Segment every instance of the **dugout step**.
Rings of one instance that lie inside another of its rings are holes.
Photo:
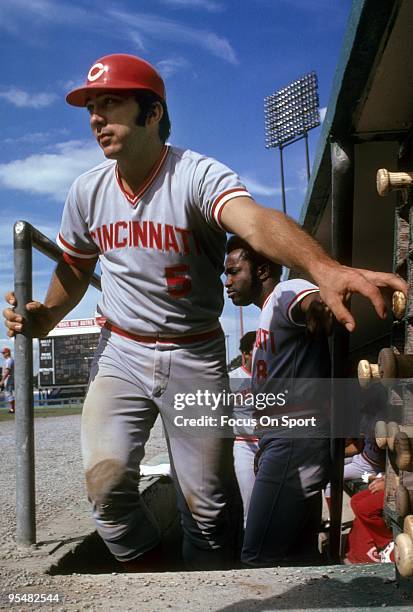
[[[183,567],[183,562],[181,557],[182,533],[173,482],[168,473],[167,467],[170,461],[167,454],[161,453],[143,465],[154,467],[160,466],[159,474],[150,469],[148,475],[141,475],[139,484],[139,488],[143,501],[157,522],[162,536],[157,558],[157,571],[181,571]],[[58,558],[48,568],[47,573],[58,575],[78,573],[83,574],[97,574],[117,572],[123,571],[123,566],[114,559],[96,531],[92,531],[79,541],[69,544],[66,540]],[[146,558],[151,556],[149,550],[147,555],[142,556],[142,571],[155,571],[152,566],[154,562],[147,563]]]

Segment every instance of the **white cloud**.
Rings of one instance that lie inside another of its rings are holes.
[[[0,98],[4,99],[8,102],[19,108],[31,108],[38,109],[50,106],[59,97],[55,94],[51,93],[30,93],[14,87],[8,89],[0,92]]]
[[[70,185],[78,175],[104,160],[102,153],[95,143],[80,141],[68,141],[55,146],[55,152],[32,155],[24,159],[14,161],[0,165],[0,185],[6,188],[47,196],[58,201],[64,200]]]
[[[326,115],[327,109],[327,107],[323,107],[319,109],[321,124],[324,120]]]
[[[228,40],[208,30],[194,28],[179,22],[161,17],[157,15],[133,12],[128,12],[117,9],[102,9],[97,13],[69,3],[62,4],[49,0],[0,0],[0,28],[4,28],[18,35],[26,22],[33,29],[36,25],[61,24],[67,27],[74,26],[78,29],[85,29],[89,31],[100,32],[109,28],[112,35],[117,36],[124,41],[125,35],[142,51],[145,47],[145,40],[151,38],[159,44],[166,40],[170,40],[203,48],[212,54],[232,64],[239,64],[234,50]],[[213,0],[191,0],[191,4],[204,8],[218,6]]]
[[[39,11],[41,3],[45,9],[47,15],[48,0],[34,0],[31,2],[28,0],[3,0],[0,4],[0,27],[8,32],[13,33],[18,35],[19,28],[18,25],[21,15],[29,15],[32,19]]]
[[[205,49],[214,55],[232,64],[238,64],[238,60],[232,47],[226,38],[221,37],[210,31],[194,28],[169,19],[162,18],[158,16],[138,13],[129,13],[118,10],[110,10],[107,14],[111,18],[117,21],[122,26],[122,30],[128,37],[139,35],[143,38],[151,36],[155,37],[157,41],[162,40],[170,40],[177,42],[191,44]]]
[[[297,178],[296,181],[296,187],[299,192],[303,195],[307,192],[308,184],[307,170],[306,167],[301,167],[295,171],[295,174]]]
[[[15,138],[11,137],[7,138],[2,141],[5,144],[11,144],[15,145],[22,144],[37,144],[46,142],[56,138],[58,136],[60,137],[69,135],[69,130],[65,128],[60,129],[52,130],[44,132],[34,132],[25,134],[21,136]]]
[[[170,58],[162,60],[157,63],[157,67],[159,71],[162,75],[165,78],[169,77],[178,72],[182,69],[189,68],[190,64],[185,58],[181,57],[175,58]]]
[[[129,31],[128,36],[129,34],[129,38],[133,44],[135,44],[137,48],[141,51],[145,51],[145,46],[143,37],[139,34],[135,32],[131,31]]]
[[[38,22],[44,23],[44,22],[68,24],[80,22],[90,15],[86,10],[69,3],[62,4],[53,0],[1,0],[0,7],[0,27],[6,28],[10,31],[16,31],[20,22],[28,19],[33,27]]]
[[[217,2],[213,0],[159,0],[163,3],[173,8],[177,8],[178,9],[182,8],[199,9],[203,9],[210,12],[220,12],[226,9],[222,4]]]
[[[65,81],[61,81],[61,80],[57,81],[57,86],[63,90],[63,91],[68,92],[73,89],[82,87],[84,84],[85,80],[83,79],[73,80],[75,79],[70,79]]]
[[[266,197],[270,197],[281,194],[281,189],[279,188],[263,184],[256,179],[249,175],[244,175],[240,178],[250,192],[255,195]]]

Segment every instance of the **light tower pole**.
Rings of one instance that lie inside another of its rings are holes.
[[[283,150],[288,146],[302,139],[305,139],[307,181],[310,177],[310,165],[308,141],[308,132],[320,124],[318,86],[318,80],[315,72],[311,72],[280,90],[268,96],[264,100],[265,126],[265,148],[279,148],[280,158],[281,189],[282,195],[282,210],[286,212],[285,182]]]

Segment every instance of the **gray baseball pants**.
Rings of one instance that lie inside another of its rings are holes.
[[[111,552],[120,561],[131,561],[157,545],[160,539],[159,530],[142,501],[138,492],[139,465],[144,455],[144,447],[159,412],[163,420],[166,434],[184,535],[183,552],[187,566],[194,569],[225,567],[230,563],[232,542],[227,499],[233,490],[232,440],[203,435],[202,429],[195,435],[183,435],[173,427],[173,398],[175,392],[194,391],[199,381],[211,383],[217,388],[227,388],[224,338],[222,334],[213,339],[182,346],[163,343],[143,344],[103,329],[92,367],[89,387],[82,416],[82,450],[88,495],[93,505],[93,515],[97,530]]]
[[[259,443],[258,468],[251,498],[241,558],[245,565],[256,567],[295,563],[310,564],[317,558],[317,535],[321,520],[321,508],[322,504],[321,491],[328,479],[330,466],[329,439],[291,438],[275,438],[270,434],[264,434]]]
[[[233,451],[235,474],[237,479],[242,500],[243,508],[244,529],[246,525],[251,496],[255,480],[254,465],[255,457],[258,451],[258,442],[254,440],[241,440],[235,439]]]

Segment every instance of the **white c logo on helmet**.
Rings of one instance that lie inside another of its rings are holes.
[[[88,74],[88,81],[92,82],[96,80],[101,77],[103,73],[108,71],[108,67],[99,62],[92,66]]]

